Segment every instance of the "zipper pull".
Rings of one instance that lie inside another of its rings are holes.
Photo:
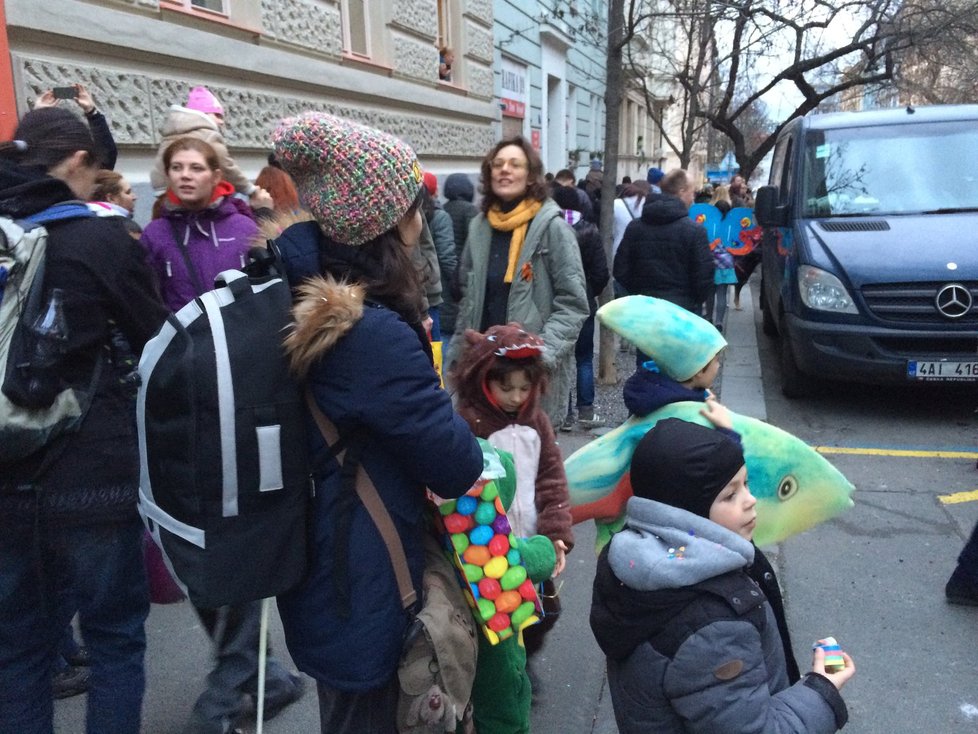
[[[246,265],[244,253],[242,252],[243,253],[239,253],[240,264],[243,269]]]
[[[167,260],[165,263],[166,272],[167,278],[172,277],[172,272],[171,261]]]

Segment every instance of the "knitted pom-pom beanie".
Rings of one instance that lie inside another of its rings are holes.
[[[304,204],[319,222],[327,236],[337,242],[353,246],[364,244],[393,228],[416,201],[423,179],[423,172],[412,149],[401,140],[378,130],[324,113],[310,112],[283,121],[272,135],[275,153],[283,168],[292,176]]]

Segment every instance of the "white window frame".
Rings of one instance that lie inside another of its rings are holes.
[[[196,4],[194,0],[164,0],[163,5],[175,6],[180,7],[190,12],[195,12],[205,14],[211,14],[220,16],[226,18],[230,16],[229,5],[230,0],[218,0],[221,6],[220,10]],[[209,0],[211,3],[215,0]],[[208,0],[200,0],[206,2]]]
[[[452,0],[437,0],[438,30],[438,37],[437,44],[439,48],[447,46],[454,49],[452,42]]]
[[[350,0],[340,0],[341,20],[344,53],[360,58],[368,59],[372,58],[370,27],[370,14],[368,8],[368,0],[354,0],[362,3],[363,9],[363,18],[364,50],[360,51],[352,49],[352,41],[350,15]]]

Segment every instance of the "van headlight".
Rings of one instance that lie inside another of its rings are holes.
[[[852,298],[837,276],[812,266],[800,266],[798,270],[798,282],[801,300],[806,307],[815,310],[849,314],[859,314]]]

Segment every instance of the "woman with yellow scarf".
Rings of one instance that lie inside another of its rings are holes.
[[[563,220],[559,207],[549,198],[541,159],[527,140],[520,136],[499,141],[489,152],[481,164],[481,213],[472,220],[459,266],[459,282],[464,292],[445,364],[452,365],[464,346],[463,332],[470,328],[483,332],[489,327],[514,321],[543,338],[545,346],[544,359],[551,380],[542,406],[556,427],[566,412],[566,398],[575,368],[574,347],[583,322],[589,314],[583,266],[574,230]]]

